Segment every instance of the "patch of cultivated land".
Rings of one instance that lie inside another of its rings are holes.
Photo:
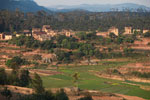
[[[120,62],[104,61],[99,65],[91,66],[79,66],[75,67],[69,66],[62,67],[58,70],[61,72],[63,72],[63,74],[58,75],[46,76],[42,76],[43,81],[46,88],[51,88],[56,87],[54,88],[67,87],[75,86],[73,85],[72,74],[76,72],[77,72],[80,74],[80,78],[78,82],[78,84],[79,88],[84,89],[95,90],[99,90],[103,92],[113,93],[117,93],[126,95],[135,96],[141,97],[146,99],[150,99],[150,94],[149,96],[150,91],[148,90],[142,89],[141,86],[150,86],[150,83],[145,83],[147,84],[141,83],[143,82],[139,83],[129,84],[130,83],[133,81],[124,81],[126,82],[120,80],[110,79],[99,77],[95,75],[95,72],[107,69],[108,68],[116,67],[121,66],[123,66],[129,63],[127,61],[123,62],[124,61]],[[140,86],[134,84],[141,84]]]
[[[58,70],[55,66],[48,65],[52,68],[50,69],[43,68],[39,69],[33,69],[35,68],[29,69],[31,73],[31,74],[35,72],[36,72],[41,75],[44,85],[44,87],[48,89],[55,88],[71,87],[74,86],[72,75],[76,72],[78,72],[80,77],[79,78],[78,83],[78,87],[81,89],[96,90],[108,93],[115,93],[124,95],[128,95],[130,99],[130,95],[136,97],[128,100],[143,100],[141,99],[137,99],[137,97],[140,97],[146,99],[150,99],[150,90],[146,90],[145,88],[149,88],[150,84],[150,83],[139,82],[129,81],[120,80],[102,77],[97,76],[97,73],[101,72],[105,72],[107,69],[112,68],[120,68],[120,70],[125,71],[122,69],[126,69],[130,67],[131,67],[136,69],[141,68],[146,71],[150,70],[149,69],[149,64],[145,63],[138,67],[134,64],[136,63],[140,63],[143,61],[149,61],[150,58],[149,57],[145,58],[141,57],[143,58],[134,58],[136,59],[130,58],[124,58],[112,59],[108,59],[98,60],[98,65],[83,65],[79,64],[75,65],[73,64],[69,64],[69,66],[61,65],[60,66]],[[25,49],[23,46],[20,50],[20,48],[12,45],[0,43],[0,67],[5,67],[5,61],[10,58],[17,55],[21,55],[24,57],[31,54],[38,54],[39,50],[35,51],[34,50],[29,52],[20,52],[20,51]],[[112,99],[117,97],[106,97],[106,96],[99,99],[106,100],[114,100]],[[97,100],[98,97],[93,97]],[[4,46],[8,45],[7,46],[7,47]],[[39,65],[38,68],[40,67]],[[25,68],[27,67],[22,67]],[[113,99],[116,100],[118,99]]]

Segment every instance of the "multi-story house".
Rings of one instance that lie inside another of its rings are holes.
[[[125,27],[124,30],[125,28],[125,32],[122,34],[133,34],[132,31],[132,27]]]
[[[150,30],[143,30],[143,34],[144,33],[150,32]]]
[[[4,38],[4,33],[0,33],[0,40],[4,40],[5,36]]]
[[[108,33],[114,33],[117,37],[119,35],[119,31],[118,28],[115,27],[111,27],[108,31]]]
[[[32,34],[35,39],[41,41],[50,40],[51,38],[52,37],[46,34],[48,33],[44,32],[35,32]]]

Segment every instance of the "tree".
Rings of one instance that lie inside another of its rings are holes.
[[[150,37],[150,32],[146,32],[144,35],[144,37]]]
[[[71,61],[70,56],[71,54],[69,52],[65,52],[61,50],[56,50],[55,53],[57,56],[57,60],[61,62],[67,63],[67,64]]]
[[[110,32],[109,37],[113,39],[117,37],[114,33],[111,33]]]
[[[19,77],[18,73],[19,74],[17,70],[12,70],[12,71],[9,77],[8,78],[9,84],[14,85],[19,85],[19,79],[18,75]]]
[[[50,91],[45,91],[44,93],[40,94],[32,94],[31,96],[27,97],[23,97],[24,99],[23,100],[56,100],[54,94]],[[22,100],[22,98],[21,96],[20,100]]]
[[[88,92],[85,96],[77,100],[93,100],[91,95],[90,95]]]
[[[36,54],[36,55],[33,56],[33,60],[42,60],[42,59],[41,55]]]
[[[11,100],[10,99],[12,96],[12,94],[10,90],[9,91],[7,87],[5,87],[1,93],[1,95],[5,96],[7,100]]]
[[[123,53],[126,55],[124,56],[128,56],[133,53],[134,50],[131,48],[125,48],[123,51]]]
[[[75,73],[72,75],[73,79],[73,82],[76,87],[78,87],[78,83],[79,77],[80,76],[79,73],[75,72],[77,73]]]
[[[32,85],[34,90],[36,94],[42,94],[46,91],[45,90],[43,86],[43,83],[41,77],[36,73],[34,73],[34,79],[32,79]]]
[[[118,45],[119,44],[123,43],[123,38],[122,37],[118,37],[117,40]]]
[[[62,88],[61,90],[56,92],[55,99],[56,100],[69,100],[68,96],[67,95]]]
[[[0,68],[0,83],[1,85],[5,85],[7,82],[7,75],[5,71],[5,69]]]
[[[24,87],[29,85],[31,79],[29,75],[29,71],[27,70],[21,70],[20,80],[20,84],[19,82],[20,86]]]
[[[62,42],[62,47],[67,48],[69,41],[66,39],[65,38]]]
[[[21,65],[25,64],[25,60],[17,56],[16,56],[11,59],[6,61],[6,66],[7,66],[15,70],[17,70]]]

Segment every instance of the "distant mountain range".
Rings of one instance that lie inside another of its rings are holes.
[[[139,10],[143,10],[150,11],[150,7],[147,7],[143,5],[134,4],[130,3],[118,4],[112,5],[108,4],[104,5],[95,4],[93,5],[85,4],[70,6],[62,5],[47,7],[48,8],[41,6],[40,6],[33,0],[0,0],[0,9],[6,9],[14,11],[17,8],[24,12],[35,12],[41,10],[43,10],[47,12],[53,12],[51,11],[58,12],[64,12],[77,11],[94,12],[101,12],[118,11],[124,11],[129,10],[133,12]]]
[[[108,4],[104,5],[96,4],[93,5],[85,4],[70,6],[62,5],[47,7],[49,9],[53,11],[64,12],[71,11],[79,9],[80,10],[86,10],[92,12],[102,12],[117,11],[125,11],[129,10],[133,12],[138,10],[138,11],[142,10],[140,11],[144,10],[145,11],[150,11],[150,7],[147,7],[143,5],[141,5],[130,3],[126,3],[122,4],[113,4],[115,5]]]
[[[41,10],[43,10],[49,12],[49,10],[47,8],[40,6],[35,2],[32,0],[0,0],[0,9],[5,9],[12,10],[13,11],[17,9],[15,8],[17,8],[22,11],[25,12],[35,12]]]

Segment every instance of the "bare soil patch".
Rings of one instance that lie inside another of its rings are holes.
[[[37,73],[44,76],[48,76],[53,75],[62,74],[62,72],[53,71],[49,70],[45,70],[35,69],[30,69],[30,71],[29,69],[30,73]]]

